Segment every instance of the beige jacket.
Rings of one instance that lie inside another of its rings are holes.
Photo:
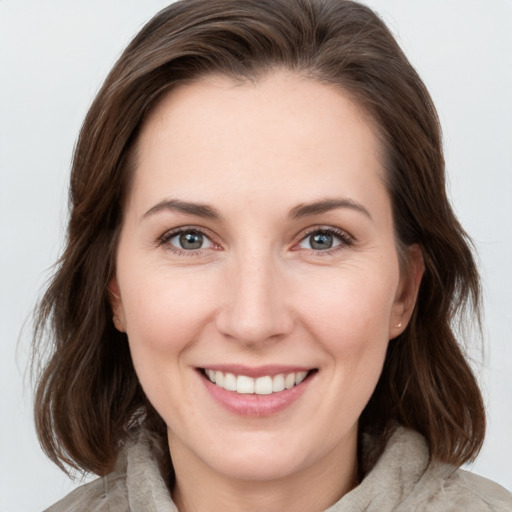
[[[483,511],[512,512],[512,494],[493,482],[446,464],[428,465],[429,454],[425,440],[415,432],[400,427],[392,436],[385,450],[374,467],[359,485],[325,512],[479,512]],[[152,452],[148,436],[143,431],[137,441],[127,443],[120,455],[114,471],[108,475],[78,488],[56,504],[49,508],[46,512],[67,512],[71,511],[94,512],[178,512],[163,480]]]

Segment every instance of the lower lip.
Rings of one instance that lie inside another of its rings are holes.
[[[240,394],[234,391],[228,391],[214,384],[201,372],[199,372],[207,390],[216,401],[227,410],[238,415],[244,416],[259,417],[271,416],[280,412],[292,405],[305,391],[312,380],[313,375],[308,375],[308,377],[298,385],[282,391],[266,395],[250,394]]]

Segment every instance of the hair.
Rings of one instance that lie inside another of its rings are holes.
[[[164,439],[166,426],[143,393],[133,366],[125,333],[118,332],[112,324],[108,285],[115,270],[115,253],[123,212],[135,166],[133,155],[140,127],[157,101],[176,86],[214,73],[238,80],[255,80],[277,67],[337,88],[348,96],[374,121],[382,141],[387,187],[390,193],[398,249],[419,243],[426,266],[413,315],[405,331],[389,345],[381,378],[359,421],[361,430],[374,432],[382,441],[396,423],[418,431],[426,438],[432,459],[460,465],[477,457],[485,435],[485,413],[479,387],[454,333],[454,322],[468,306],[479,315],[480,284],[470,242],[457,220],[447,199],[440,124],[428,91],[381,19],[366,6],[347,0],[181,0],[165,8],[144,26],[117,61],[96,97],[84,121],[74,153],[70,187],[70,213],[65,250],[37,310],[33,347],[35,360],[41,359],[45,349],[50,353],[42,365],[36,392],[35,418],[39,439],[47,455],[64,470],[68,467],[103,475],[112,470],[119,449],[131,428],[142,425]]]

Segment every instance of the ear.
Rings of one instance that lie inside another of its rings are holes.
[[[425,268],[423,256],[421,248],[418,244],[413,244],[407,248],[407,262],[401,272],[400,282],[394,304],[392,314],[390,318],[389,335],[389,339],[393,339],[402,333],[405,329],[412,315],[416,302],[417,296]]]
[[[114,276],[110,281],[108,287],[109,297],[109,301],[112,309],[113,315],[113,321],[115,328],[121,332],[126,332],[125,323],[125,319],[124,310],[122,304],[121,296],[116,276]]]

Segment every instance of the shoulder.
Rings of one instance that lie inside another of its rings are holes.
[[[431,461],[428,446],[425,439],[417,432],[400,427],[393,432],[384,450],[359,486],[343,497],[329,512],[362,511],[371,512],[512,512],[512,495],[502,487],[486,479],[457,468],[450,464]],[[372,439],[368,437],[363,441],[363,453],[371,453]]]
[[[127,512],[131,510],[143,510],[147,512],[157,512],[161,510],[176,511],[166,484],[162,476],[157,462],[158,440],[150,434],[144,431],[140,432],[128,439],[118,456],[114,470],[106,476],[99,478],[76,489],[54,505],[48,508],[45,512],[67,512],[71,510],[78,510],[85,512]]]
[[[115,471],[108,475],[94,480],[77,488],[52,506],[45,510],[45,512],[67,512],[71,510],[78,510],[86,512],[124,512],[129,511],[128,494],[126,486],[126,473]]]
[[[409,492],[404,493],[404,499],[397,511],[404,512],[412,510],[419,512],[457,512],[461,511],[470,512],[512,512],[512,494],[498,484],[480,476],[458,468],[450,464],[429,460],[424,439],[414,432],[403,430],[398,436],[407,448],[403,454],[406,458],[411,458],[417,461],[422,459],[428,461],[423,471],[418,472],[416,478],[411,479]],[[425,448],[419,448],[423,444]]]
[[[404,500],[398,511],[402,512],[413,510],[420,512],[456,512],[460,511],[471,512],[512,512],[512,494],[496,483],[475,474],[457,468],[453,465],[439,462],[430,462],[419,479],[415,481],[410,492]]]
[[[425,482],[430,489],[425,494],[426,502],[431,503],[431,508],[425,507],[426,511],[431,510],[435,511],[440,510],[448,512],[454,512],[462,510],[466,512],[512,512],[512,494],[496,483],[482,477],[460,469],[455,469],[450,465],[441,464],[432,466],[425,474]],[[419,493],[420,497],[422,493],[420,488]],[[430,480],[431,486],[427,484]]]

